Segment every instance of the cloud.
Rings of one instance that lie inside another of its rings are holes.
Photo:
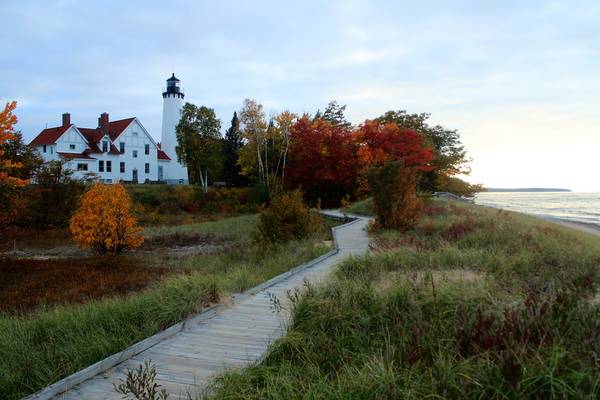
[[[59,123],[61,112],[70,111],[75,122],[93,127],[100,112],[106,111],[116,118],[136,115],[154,136],[160,136],[163,81],[174,71],[182,80],[188,101],[214,107],[225,128],[234,112],[248,96],[263,102],[269,111],[287,109],[300,113],[324,107],[331,98],[348,104],[348,116],[355,123],[393,109],[432,113],[432,122],[459,129],[474,161],[474,177],[492,181],[520,165],[531,180],[542,179],[525,166],[525,154],[535,154],[537,169],[552,172],[548,179],[562,179],[574,174],[579,163],[564,165],[565,175],[556,170],[557,144],[566,140],[590,152],[598,150],[600,83],[597,72],[600,67],[600,25],[600,3],[593,1],[476,2],[456,0],[449,2],[344,1],[283,3],[270,0],[258,2],[196,2],[176,0],[168,4],[157,1],[107,2],[97,3],[71,1],[45,2],[24,0],[3,4],[4,23],[0,27],[5,49],[0,56],[0,95],[5,99],[18,99],[19,126],[29,140],[44,126]]]

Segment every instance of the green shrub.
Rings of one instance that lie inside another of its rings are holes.
[[[322,223],[320,216],[313,214],[303,202],[302,193],[298,190],[290,192],[281,192],[273,195],[269,205],[261,211],[259,222],[257,228],[257,239],[262,242],[284,242],[295,239],[305,238],[317,231]]]

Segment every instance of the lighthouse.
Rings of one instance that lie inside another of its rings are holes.
[[[168,183],[173,184],[177,184],[188,183],[188,175],[187,168],[178,162],[176,150],[177,144],[176,131],[176,127],[180,120],[182,104],[184,97],[184,92],[180,85],[180,81],[174,74],[167,80],[167,84],[166,88],[162,94],[163,98],[163,107],[162,126],[161,149],[172,160],[162,166],[162,179]]]

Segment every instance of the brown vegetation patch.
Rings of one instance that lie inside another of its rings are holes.
[[[448,211],[446,207],[445,206],[441,206],[437,204],[428,204],[423,207],[422,212],[424,215],[431,216],[440,216],[448,213]]]
[[[227,239],[204,233],[186,232],[176,232],[172,234],[148,237],[140,248],[143,250],[152,250],[160,248],[171,247],[195,246],[202,244],[223,245],[231,242]]]
[[[455,222],[443,231],[441,235],[446,241],[452,242],[457,241],[466,235],[473,232],[480,227],[480,223],[468,216],[465,220]]]
[[[177,232],[172,234],[151,237],[146,239],[144,243],[138,250],[139,251],[152,253],[159,256],[163,256],[169,258],[178,258],[191,256],[199,254],[207,254],[222,251],[226,251],[236,244],[230,240],[212,235],[203,233],[194,233],[190,232],[186,233]]]
[[[6,312],[11,313],[30,310],[41,305],[52,305],[66,303],[81,303],[91,300],[138,291],[157,281],[166,275],[176,271],[158,267],[146,268],[131,257],[117,257],[105,258],[95,257],[93,258],[59,259],[44,260],[0,258],[0,312]]]
[[[0,250],[2,252],[19,250],[32,247],[46,249],[72,244],[71,236],[67,229],[50,229],[46,230],[25,228],[10,226],[5,229],[0,229]]]

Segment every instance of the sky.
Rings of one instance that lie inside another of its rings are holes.
[[[2,0],[3,21],[0,27],[3,43],[0,55],[0,101],[17,100],[18,127],[29,141],[45,127],[60,125],[62,112],[70,112],[73,124],[95,128],[100,113],[109,112],[111,120],[136,116],[155,138],[160,138],[163,86],[173,71],[186,91],[185,101],[214,108],[225,131],[235,110],[239,110],[245,97],[262,102],[269,114],[285,110],[314,113],[333,99],[347,106],[347,119],[356,124],[390,110],[431,113],[431,123],[458,130],[472,160],[469,181],[492,187],[563,187],[578,191],[600,191],[600,1],[311,1],[54,1]]]

